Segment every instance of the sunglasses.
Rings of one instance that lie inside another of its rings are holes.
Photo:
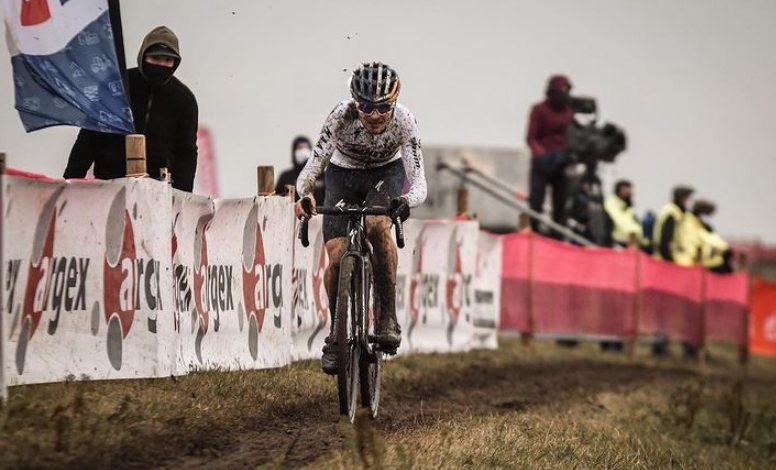
[[[395,104],[391,103],[387,103],[377,104],[366,102],[358,102],[357,105],[359,111],[365,114],[370,114],[376,110],[379,114],[386,114],[393,110]]]

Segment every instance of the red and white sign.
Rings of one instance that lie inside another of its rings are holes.
[[[217,199],[220,195],[220,190],[218,178],[218,168],[212,132],[206,126],[199,126],[197,133],[197,139],[198,155],[194,193]]]

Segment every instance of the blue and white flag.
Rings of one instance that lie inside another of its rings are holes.
[[[1,0],[5,19],[7,43],[11,57],[15,90],[15,105],[27,132],[56,125],[71,125],[102,132],[127,134],[135,131],[128,95],[122,80],[123,70],[119,67],[107,0]]]

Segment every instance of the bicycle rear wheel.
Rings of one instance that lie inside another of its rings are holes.
[[[337,378],[339,405],[340,414],[349,416],[352,422],[355,418],[357,406],[360,352],[355,336],[356,330],[353,320],[355,311],[357,307],[356,291],[354,287],[355,263],[352,258],[348,257],[341,261],[335,320],[336,330],[338,364],[339,368]]]

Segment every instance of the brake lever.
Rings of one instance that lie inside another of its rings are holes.
[[[309,221],[310,217],[305,215],[300,218],[301,223],[299,229],[298,237],[303,247],[308,247],[309,245],[308,229]]]
[[[403,224],[400,217],[396,217],[393,221],[395,226],[395,231],[397,244],[398,248],[403,249],[405,246],[404,232],[403,228]]]

